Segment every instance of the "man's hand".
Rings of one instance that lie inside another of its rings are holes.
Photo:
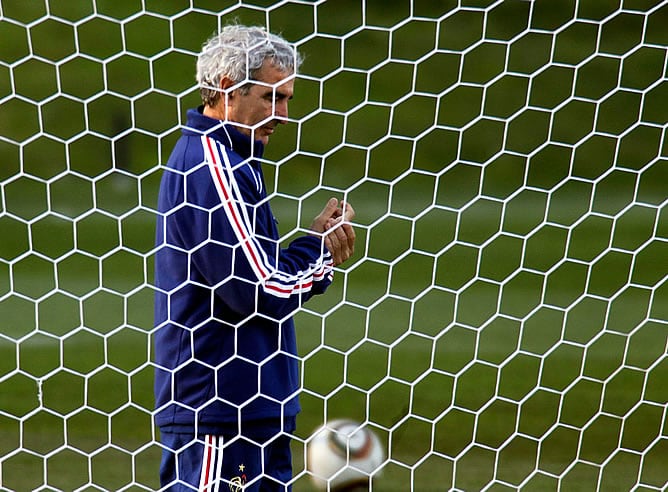
[[[355,218],[355,212],[351,205],[342,201],[340,202],[335,198],[330,198],[322,212],[315,218],[310,229],[317,233],[324,233],[325,245],[332,255],[334,263],[337,266],[344,262],[352,256],[354,252],[355,232],[350,222]]]

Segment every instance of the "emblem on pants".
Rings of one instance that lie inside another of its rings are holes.
[[[246,474],[244,473],[245,469],[245,465],[241,464],[238,468],[241,475],[232,478],[229,487],[231,492],[241,492],[247,480]]]

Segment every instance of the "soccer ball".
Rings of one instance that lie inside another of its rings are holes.
[[[344,419],[332,420],[314,432],[307,448],[307,464],[314,485],[320,490],[326,490],[329,484],[329,491],[343,491],[368,483],[371,474],[375,472],[385,459],[385,453],[379,438],[371,430],[352,420]]]

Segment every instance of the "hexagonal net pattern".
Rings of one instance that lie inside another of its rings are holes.
[[[290,124],[279,128],[264,156],[265,179],[283,240],[302,234],[329,195],[349,200],[357,210],[355,256],[338,269],[329,292],[310,301],[295,315],[300,358],[302,411],[294,437],[294,491],[312,490],[304,458],[314,428],[339,416],[355,419],[376,431],[387,455],[370,480],[372,490],[631,490],[662,490],[668,483],[667,241],[668,121],[667,44],[668,4],[659,0],[537,2],[516,0],[407,1],[129,0],[0,0],[0,481],[3,490],[156,490],[161,449],[153,420],[153,264],[157,190],[163,167],[181,129],[186,109],[200,105],[193,64],[205,38],[233,18],[281,33],[306,56],[291,103]]]

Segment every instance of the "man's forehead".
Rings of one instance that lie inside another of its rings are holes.
[[[294,83],[294,72],[290,71],[286,71],[279,68],[272,64],[270,60],[265,60],[262,66],[256,72],[253,80],[269,87],[275,87]]]

